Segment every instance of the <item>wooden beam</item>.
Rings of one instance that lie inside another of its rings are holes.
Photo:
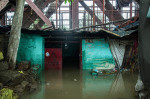
[[[105,14],[109,19],[110,21],[123,20],[124,19],[119,11],[118,12],[112,4],[111,4],[109,0],[106,0],[105,9],[106,9]],[[103,10],[103,0],[96,0],[95,2],[98,7],[102,10]]]
[[[50,6],[47,11],[45,15],[46,17],[50,18],[53,14],[53,13],[57,12],[56,11],[55,7]],[[40,27],[42,27],[44,23],[42,20],[40,20],[37,25]],[[64,2],[62,1],[61,0],[58,4],[58,7]],[[54,3],[53,5],[55,5]]]
[[[29,6],[24,12],[23,24],[23,28],[29,28],[32,23],[38,18],[37,14],[33,11],[32,10]],[[34,2],[38,8],[42,11],[44,10],[46,6],[48,6],[49,3],[54,2],[54,0],[45,0],[47,1],[43,0],[37,0]]]
[[[0,11],[8,4],[9,0],[0,0]]]
[[[50,21],[43,13],[31,0],[26,0],[26,1],[29,5],[37,14],[50,28],[52,25]]]
[[[92,18],[93,14],[93,11],[86,5],[84,1],[79,1],[79,2],[84,8],[91,16]],[[95,20],[98,24],[102,24],[101,20],[95,15]]]

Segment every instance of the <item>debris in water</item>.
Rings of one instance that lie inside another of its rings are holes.
[[[75,83],[77,80],[78,79],[74,79]]]
[[[45,84],[48,86],[51,84],[49,82]]]

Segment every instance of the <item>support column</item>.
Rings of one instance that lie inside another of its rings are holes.
[[[69,28],[72,29],[72,1],[70,6],[69,4]]]
[[[94,27],[95,25],[95,0],[93,0],[93,25]],[[95,31],[95,27],[93,29],[93,31]]]
[[[104,20],[105,8],[105,0],[103,0],[103,23],[104,25]]]
[[[80,0],[74,0],[74,2],[72,4],[72,27],[73,29],[78,28],[79,28],[79,18],[78,11],[79,13],[78,5],[78,1]]]
[[[1,20],[1,25],[4,26],[5,24],[5,13]]]
[[[57,0],[56,1],[56,29],[58,29],[58,20],[57,9],[58,8],[57,5],[57,3],[58,5]]]
[[[130,4],[130,19],[132,16],[132,1]]]
[[[83,18],[83,27],[87,26],[86,25],[86,11],[84,9]],[[84,28],[84,30],[85,30],[85,29]]]

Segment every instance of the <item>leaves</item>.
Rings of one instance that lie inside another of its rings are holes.
[[[65,5],[68,1],[69,4],[72,4],[70,3],[75,1],[73,0],[65,0]]]

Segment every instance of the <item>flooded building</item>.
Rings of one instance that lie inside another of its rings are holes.
[[[146,75],[149,75],[149,63],[148,59],[149,53],[149,44],[148,46],[149,37],[148,33],[149,29],[149,0],[142,1],[138,0],[73,0],[75,1],[67,0],[1,0],[0,15],[0,90],[0,99],[149,99],[149,84],[150,78]]]

